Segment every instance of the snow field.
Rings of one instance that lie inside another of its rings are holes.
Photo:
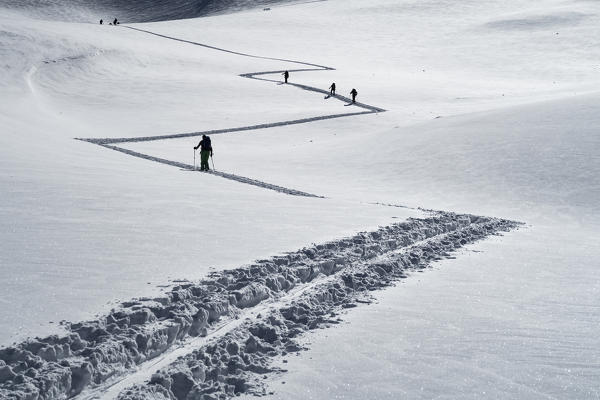
[[[264,101],[282,104],[289,96],[284,88],[272,99],[268,89],[257,92],[243,85],[256,83],[236,75],[266,68],[266,62],[212,51],[209,58],[198,57],[185,45],[120,28],[82,24],[66,24],[2,15],[3,39],[9,68],[2,85],[7,87],[6,110],[0,115],[5,134],[0,135],[3,197],[0,215],[7,230],[2,230],[3,312],[1,335],[4,342],[61,330],[56,326],[60,320],[85,320],[120,300],[160,292],[155,284],[166,284],[170,279],[202,277],[210,267],[226,268],[311,243],[351,234],[369,225],[373,228],[410,214],[346,201],[318,203],[289,199],[213,179],[211,195],[195,176],[163,166],[153,166],[72,138],[134,135],[195,130],[199,127],[194,109],[208,127],[265,122],[259,111],[273,109],[272,120],[311,117],[312,98],[298,91],[293,104],[282,108],[267,105]],[[194,80],[201,65],[213,65],[203,73],[215,79],[202,79],[202,86],[188,92],[182,91],[183,81]],[[248,113],[209,110],[207,106],[242,99],[235,109],[245,109]],[[231,65],[235,59],[240,69],[220,73],[221,65]],[[237,80],[236,95],[223,91],[233,80]],[[295,230],[300,236],[286,243],[289,230]],[[266,223],[280,228],[280,233],[263,229]],[[177,64],[188,77],[177,80]],[[36,296],[22,298],[31,290],[46,300],[42,302]],[[327,112],[334,113],[345,108],[340,104]],[[236,239],[228,230],[235,225]],[[282,64],[269,62],[268,68]],[[225,57],[221,63],[214,55]],[[229,251],[222,255],[223,244]]]
[[[333,114],[353,108],[298,88],[240,78],[238,74],[289,68],[285,63],[241,57],[121,28],[30,20],[3,10],[0,16],[3,67],[0,149],[0,183],[2,187],[0,253],[3,276],[1,341],[49,333],[48,320],[85,320],[121,299],[159,295],[157,285],[179,277],[204,278],[212,265],[220,271],[278,253],[389,224],[393,217],[419,216],[417,211],[368,204],[387,203],[466,212],[525,221],[529,227],[487,247],[479,243],[471,249],[485,252],[446,262],[452,273],[438,271],[382,296],[382,306],[359,308],[357,322],[333,329],[330,338],[320,336],[313,350],[299,357],[284,385],[272,384],[280,398],[363,397],[370,390],[381,398],[479,397],[484,393],[499,397],[544,398],[553,397],[594,398],[597,379],[597,292],[599,166],[598,150],[598,12],[593,2],[547,0],[534,4],[518,0],[503,2],[395,1],[379,0],[368,4],[358,1],[331,1],[202,19],[135,25],[142,29],[245,53],[293,59],[334,67],[337,71],[292,73],[291,81],[325,89],[335,80],[342,95],[356,86],[359,100],[389,110],[383,113],[213,137],[218,170],[330,198],[299,198],[135,158],[71,138],[134,137],[222,129]],[[122,144],[123,148],[189,165],[195,139]],[[381,374],[362,391],[352,391],[352,382],[366,381],[365,364],[402,374]],[[365,334],[363,316],[374,339],[362,352],[354,352],[355,338]],[[432,347],[431,353],[410,345],[419,339]],[[372,359],[384,350],[389,358],[377,365]]]

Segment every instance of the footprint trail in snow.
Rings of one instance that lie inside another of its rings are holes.
[[[0,350],[0,371],[10,376],[0,383],[0,397],[13,395],[17,398],[57,398],[138,400],[147,399],[186,399],[227,398],[244,393],[260,395],[265,393],[263,378],[266,374],[281,372],[273,363],[278,358],[304,349],[301,340],[310,330],[339,323],[339,312],[370,300],[369,292],[388,287],[412,272],[426,268],[436,261],[449,256],[465,245],[515,228],[520,224],[508,220],[436,211],[431,217],[412,219],[346,238],[316,245],[231,270],[215,272],[201,282],[180,284],[162,297],[138,299],[126,302],[98,320],[71,324],[68,335],[34,339]]]

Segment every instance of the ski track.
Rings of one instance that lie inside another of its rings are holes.
[[[519,227],[519,223],[502,219],[444,212],[427,211],[433,216],[390,225],[371,232],[362,232],[352,237],[313,246],[236,269],[212,273],[201,282],[180,284],[162,297],[137,299],[123,303],[106,315],[92,321],[69,324],[65,335],[31,339],[0,350],[0,398],[49,400],[71,398],[81,400],[105,398],[124,400],[166,399],[173,400],[207,400],[226,399],[243,393],[265,395],[265,374],[283,372],[273,364],[276,358],[304,349],[299,341],[309,331],[339,323],[339,312],[370,301],[369,291],[386,288],[412,271],[426,268],[465,245]],[[361,103],[354,103],[365,111],[321,116],[226,129],[156,136],[121,138],[82,138],[78,139],[132,156],[188,170],[195,169],[191,165],[148,155],[116,146],[120,143],[150,141],[247,131],[381,112],[386,110]],[[126,28],[165,38],[242,56],[292,63],[309,67],[288,71],[295,72],[334,69],[325,66],[298,61],[258,56],[232,51],[127,26]],[[291,195],[314,197],[320,196],[228,173],[212,170],[208,174]],[[244,78],[280,83],[262,76],[284,72],[279,70],[241,74]],[[330,94],[325,90],[297,83],[287,83],[300,89],[323,94]],[[351,103],[348,98],[336,94],[335,99]]]
[[[467,244],[518,227],[518,223],[501,219],[437,211],[427,218],[411,219],[350,237],[305,248],[235,269],[212,273],[201,282],[180,284],[161,297],[136,299],[122,304],[97,320],[70,324],[66,335],[32,339],[0,350],[0,398],[49,400],[75,397],[79,400],[105,398],[124,400],[161,399],[225,399],[241,393],[264,394],[263,375],[280,372],[274,365],[275,358],[304,349],[298,341],[310,330],[335,324],[340,311],[368,301],[370,291],[388,287],[411,271],[425,268]]]
[[[191,165],[156,157],[114,146],[117,143],[141,142],[192,137],[204,135],[212,135],[263,129],[307,123],[331,119],[348,117],[383,112],[387,110],[360,102],[352,103],[349,98],[339,95],[334,95],[330,97],[365,110],[364,111],[317,116],[293,120],[282,121],[224,129],[219,129],[197,132],[138,137],[108,138],[76,138],[76,139],[103,146],[103,147],[148,160],[187,169],[194,169]],[[335,70],[332,67],[294,60],[254,55],[230,50],[161,34],[129,26],[121,26],[124,28],[168,39],[240,56],[289,63],[306,66],[311,68],[290,69],[289,72],[323,71]],[[212,175],[242,183],[248,184],[290,195],[322,198],[324,197],[289,188],[288,188],[225,172],[211,171]],[[275,70],[241,74],[240,76],[245,78],[268,82],[280,83],[281,81],[259,77],[261,76],[281,73],[285,70]],[[303,90],[329,95],[329,91],[306,85],[288,82],[287,85],[296,87]]]
[[[291,195],[309,197],[322,198],[324,197],[268,183],[254,179],[220,171],[213,170],[203,171],[201,172],[246,184],[247,184]],[[197,170],[191,165],[156,157],[126,149],[119,147],[106,144],[102,144],[103,147],[124,153],[136,157],[169,165],[190,170]]]

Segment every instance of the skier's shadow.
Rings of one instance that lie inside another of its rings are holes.
[[[345,106],[351,106],[355,104],[351,102],[349,103],[343,105]]]

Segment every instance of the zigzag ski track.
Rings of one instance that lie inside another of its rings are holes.
[[[114,145],[120,143],[142,142],[200,136],[204,134],[212,135],[248,131],[315,122],[324,120],[376,113],[385,112],[385,109],[358,102],[353,105],[364,110],[356,112],[322,115],[300,119],[273,122],[233,128],[219,129],[197,132],[138,137],[106,138],[77,138],[77,139],[98,145],[136,157],[191,170],[192,166],[179,162],[160,158],[125,149]],[[182,39],[153,32],[129,26],[122,26],[128,29],[163,38],[244,57],[263,59],[300,65],[305,67],[298,69],[289,69],[290,72],[323,71],[333,70],[335,68],[306,62],[279,58],[260,56],[229,50],[197,42]],[[235,181],[260,187],[289,195],[311,197],[324,197],[298,190],[284,187],[224,172],[217,172],[213,171],[212,175]],[[267,82],[279,83],[279,81],[261,77],[273,74],[281,74],[284,70],[274,70],[242,74],[241,77]],[[307,91],[323,94],[329,94],[327,90],[297,83],[286,84]],[[351,99],[340,95],[330,96],[350,105]]]
[[[320,244],[230,270],[212,273],[205,280],[180,284],[161,297],[136,299],[125,303],[95,320],[70,324],[65,335],[31,339],[0,350],[0,398],[13,400],[106,399],[131,400],[223,400],[242,394],[264,395],[266,391],[263,377],[282,372],[274,364],[281,357],[304,349],[302,340],[313,329],[326,328],[339,323],[339,312],[370,301],[370,292],[388,287],[416,270],[425,269],[470,243],[517,228],[520,223],[502,219],[444,212],[429,212],[430,217],[409,220],[327,243]],[[193,170],[188,164],[147,155],[117,146],[117,144],[240,132],[381,112],[386,110],[356,102],[361,111],[208,131],[141,137],[104,138],[84,138],[78,139],[132,156],[180,168]],[[132,30],[232,54],[302,65],[297,71],[334,70],[326,66],[297,61],[251,55],[159,34],[127,26]],[[321,197],[316,195],[224,172],[210,171],[211,175],[295,196]],[[265,77],[283,71],[264,71],[240,75],[245,78],[269,82],[279,82]],[[325,90],[296,83],[287,83],[297,88],[323,94]],[[349,98],[334,96],[340,101],[349,102]]]

